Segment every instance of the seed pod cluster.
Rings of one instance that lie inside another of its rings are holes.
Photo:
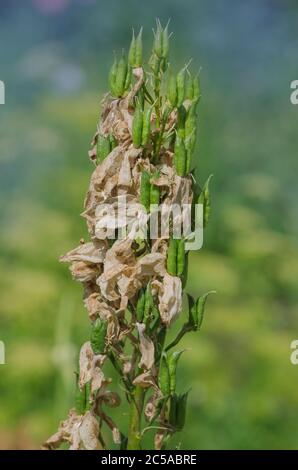
[[[124,96],[128,90],[131,84],[132,74],[131,67],[128,63],[126,58],[123,53],[119,61],[115,56],[114,62],[111,68],[109,76],[109,80],[110,90],[113,96],[120,98]]]

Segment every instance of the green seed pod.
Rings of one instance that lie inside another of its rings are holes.
[[[132,40],[131,42],[128,57],[128,62],[129,64],[132,68],[141,67],[142,63],[142,27],[137,37],[135,37],[134,32],[133,30],[133,34]]]
[[[157,25],[156,30],[154,34],[154,38],[153,49],[156,55],[160,58],[164,57],[163,56],[163,32],[162,27],[159,21],[157,21]]]
[[[171,74],[168,81],[167,94],[167,96],[168,100],[173,108],[176,107],[177,103],[177,90],[176,77],[172,74]]]
[[[209,186],[210,181],[213,175],[210,175],[207,180],[198,198],[197,203],[203,205],[203,227],[205,228],[207,225],[209,221],[211,209],[211,200]]]
[[[127,91],[129,88],[131,84],[132,76],[132,68],[129,66],[128,65],[127,72],[124,85],[124,91],[123,93]]]
[[[149,65],[152,71],[155,76],[158,75],[160,68],[161,63],[161,59],[154,53],[153,53],[150,58],[149,61]]]
[[[145,298],[145,289],[141,289],[139,293],[139,295],[136,308],[136,314],[137,322],[142,323],[143,321],[144,316]]]
[[[85,413],[86,405],[86,390],[85,385],[81,391],[79,387],[77,387],[75,399],[75,406],[77,413],[81,415]]]
[[[176,410],[176,429],[180,431],[182,430],[185,424],[186,410],[188,395],[189,391],[177,397]]]
[[[141,177],[140,192],[140,201],[142,205],[146,208],[147,212],[149,211],[150,207],[150,186],[151,188],[150,181],[150,175],[147,171],[143,170]]]
[[[193,98],[197,103],[200,100],[201,96],[201,91],[199,78],[198,74],[193,80]]]
[[[182,351],[177,351],[172,353],[170,357],[168,359],[168,364],[170,379],[170,393],[173,395],[175,393],[176,387],[176,375],[177,365],[180,357],[184,351],[185,350],[180,350]]]
[[[191,295],[187,293],[188,305],[188,325],[193,329],[191,330],[196,331],[197,327],[196,326],[197,321],[196,318],[196,304],[194,299]]]
[[[153,179],[153,183],[151,183],[150,194],[150,205],[159,205],[160,199],[160,190],[159,186],[155,185]],[[158,177],[159,173],[157,172],[156,171],[155,177]]]
[[[184,271],[185,261],[185,241],[181,239],[180,239],[178,240],[177,241],[177,264],[176,275],[181,277]]]
[[[96,354],[104,354],[105,348],[105,341],[107,330],[107,322],[102,320],[100,318],[96,319],[92,326],[91,335],[90,340],[92,349],[95,355]]]
[[[117,70],[115,82],[115,86],[116,96],[120,98],[123,94],[125,90],[125,86],[127,75],[127,63],[126,59],[124,55],[123,54],[119,61],[117,66]]]
[[[180,139],[184,139],[185,138],[185,134],[186,116],[187,116],[185,107],[182,104],[178,109],[178,114],[177,129],[177,133]]]
[[[169,396],[170,392],[170,378],[167,360],[166,354],[164,352],[161,357],[159,369],[158,380],[158,385],[164,397],[165,397]]]
[[[186,166],[186,156],[187,158],[186,151],[184,141],[177,135],[175,143],[174,152],[174,163],[176,170],[177,174],[182,177],[183,176],[185,176]]]
[[[192,134],[196,132],[196,124],[197,120],[196,109],[196,103],[192,103],[189,109],[188,109],[185,121],[185,136],[186,138]]]
[[[132,138],[134,146],[134,147],[138,148],[141,146],[142,140],[143,120],[143,110],[139,102],[138,102],[136,106],[134,115],[133,119],[132,130]]]
[[[151,117],[152,111],[152,107],[150,107],[145,114],[144,112],[143,114],[143,118],[142,137],[142,146],[144,146],[148,143],[150,135]]]
[[[169,51],[169,40],[170,36],[168,30],[169,23],[168,23],[163,31],[162,36],[162,55],[163,59],[166,59],[168,57]]]
[[[142,27],[136,39],[136,43],[135,62],[135,67],[141,67],[142,63],[143,48],[142,41]]]
[[[113,96],[117,96],[116,91],[116,83],[117,69],[118,63],[116,58],[115,56],[114,61],[110,70],[109,77],[109,82],[110,90]]]
[[[151,184],[150,197],[150,205],[159,205],[160,199],[160,188],[157,186],[153,184],[152,186]]]
[[[177,406],[177,395],[175,394],[173,394],[170,399],[170,403],[169,418],[169,423],[175,430],[176,428],[176,424]]]
[[[185,94],[185,98],[189,100],[193,100],[194,94],[194,85],[192,76],[189,73],[189,75],[186,82]]]
[[[177,77],[177,105],[178,107],[181,106],[184,100],[185,92],[185,87],[186,71],[184,67],[178,74]]]
[[[205,306],[208,297],[211,293],[215,293],[215,291],[210,291],[206,293],[198,298],[196,302],[196,308],[195,313],[196,311],[195,326],[196,330],[200,330],[200,328],[201,328],[204,316]]]
[[[176,276],[177,272],[177,256],[178,240],[171,238],[169,242],[169,245],[167,253],[167,270],[170,275],[175,276]]]
[[[136,48],[136,40],[134,32],[134,30],[133,29],[133,34],[129,50],[128,57],[128,62],[131,67],[133,67],[135,66]]]
[[[188,275],[188,262],[189,252],[188,252],[186,253],[185,253],[184,270],[182,276],[181,275],[182,289],[184,289],[186,287]]]
[[[106,137],[102,135],[99,135],[97,145],[97,153],[98,161],[100,162],[104,160],[110,152],[111,150],[111,145],[109,136]]]

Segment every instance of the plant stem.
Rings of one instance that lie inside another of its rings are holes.
[[[130,422],[129,427],[127,449],[130,450],[141,450],[141,418],[143,409],[145,393],[144,389],[137,384],[133,393],[133,398],[131,403],[130,416]]]

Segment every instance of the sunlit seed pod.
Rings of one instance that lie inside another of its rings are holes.
[[[107,136],[99,135],[97,145],[97,157],[99,162],[102,162],[107,156],[110,153],[111,149],[111,144],[109,136]]]
[[[167,94],[168,101],[169,101],[172,107],[176,107],[177,103],[177,89],[176,76],[175,78],[174,74],[170,74],[168,81]]]
[[[143,118],[142,137],[142,143],[141,141],[142,146],[143,146],[147,145],[149,140],[150,134],[151,121],[152,107],[150,107],[145,114],[144,112],[143,114]]]
[[[177,134],[179,138],[183,140],[185,138],[185,134],[186,116],[186,110],[184,106],[182,104],[178,109],[177,131]]]
[[[96,319],[92,326],[90,340],[91,346],[94,353],[95,354],[103,354],[105,350],[105,341],[107,330],[107,322],[99,318],[97,319]]]
[[[177,272],[177,256],[178,240],[171,238],[170,237],[167,253],[167,270],[170,275],[175,276],[176,276]]]
[[[177,241],[177,265],[176,272],[177,276],[181,276],[182,275],[184,271],[185,261],[185,241],[181,239],[180,239],[178,240]]]
[[[176,377],[177,367],[179,359],[184,351],[185,350],[182,350],[174,352],[168,357],[168,364],[170,379],[170,392],[173,396],[176,390]]]
[[[184,141],[177,135],[176,137],[174,151],[174,163],[177,174],[182,177],[185,176],[186,166],[186,156],[187,158],[186,151]]]
[[[123,53],[117,65],[117,70],[115,82],[115,86],[116,96],[121,98],[125,90],[125,84],[127,76],[127,62],[125,57]]]
[[[132,138],[133,144],[135,148],[139,148],[140,147],[142,142],[143,122],[143,110],[140,103],[141,102],[137,102],[133,118],[132,129]]]
[[[161,357],[158,376],[158,385],[164,397],[166,397],[170,395],[170,376],[169,371],[166,354],[164,352]]]
[[[116,97],[116,79],[118,63],[116,58],[115,56],[114,61],[110,70],[109,77],[109,82],[110,90],[113,96]]]
[[[142,323],[143,321],[144,316],[145,298],[145,289],[142,288],[139,292],[139,295],[136,308],[136,318],[139,323]]]
[[[210,175],[207,180],[198,198],[197,204],[198,203],[203,205],[203,227],[205,228],[209,222],[211,210],[211,199],[210,190],[209,186],[212,175]]]
[[[201,90],[199,77],[200,76],[196,75],[193,80],[193,99],[198,102],[200,100],[201,96]]]
[[[140,190],[140,200],[141,204],[145,207],[146,211],[148,212],[150,208],[150,192],[151,188],[150,179],[150,175],[145,169],[142,173],[141,177]]]
[[[185,94],[185,87],[186,71],[184,67],[183,69],[181,69],[177,76],[176,80],[177,82],[177,105],[178,107],[181,106],[184,100]]]

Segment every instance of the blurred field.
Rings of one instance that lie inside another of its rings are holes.
[[[212,222],[206,231],[203,251],[191,255],[188,291],[196,295],[215,288],[217,295],[210,298],[202,333],[188,335],[185,343],[190,349],[181,361],[179,384],[181,391],[192,387],[186,430],[172,442],[184,449],[221,449],[297,448],[298,370],[290,362],[290,342],[298,337],[297,303],[298,255],[297,234],[298,158],[297,109],[289,103],[290,82],[298,78],[297,61],[298,38],[297,33],[298,10],[296,4],[288,0],[238,2],[234,0],[206,2],[172,0],[144,2],[111,0],[107,2],[88,0],[29,0],[25,2],[2,0],[0,7],[0,79],[6,83],[6,105],[0,107],[0,339],[6,343],[6,365],[0,365],[0,448],[36,448],[56,427],[72,404],[77,354],[89,331],[87,316],[81,301],[81,287],[72,281],[66,266],[59,264],[58,257],[74,246],[86,232],[83,219],[79,217],[92,166],[86,157],[98,114],[100,97],[107,87],[107,74],[115,48],[118,52],[129,43],[131,27],[145,26],[146,51],[150,49],[151,31],[156,16],[165,21],[170,17],[175,43],[173,62],[179,68],[191,56],[195,67],[201,67],[203,98],[200,110],[200,134],[197,156],[198,175],[201,183],[213,172],[212,188],[213,204]],[[125,425],[125,414],[117,418]]]

